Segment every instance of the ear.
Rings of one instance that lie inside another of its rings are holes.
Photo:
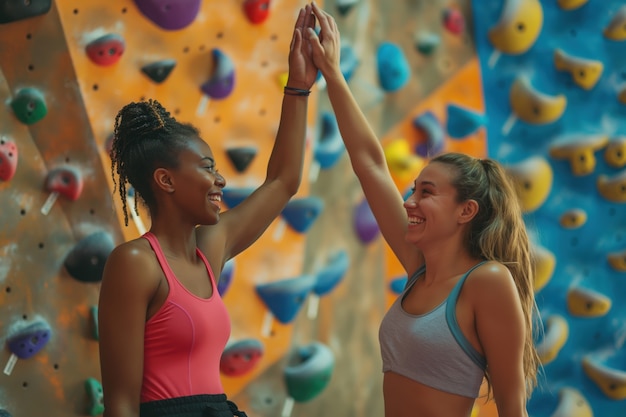
[[[475,200],[471,199],[462,203],[461,210],[459,215],[458,220],[460,224],[465,224],[470,222],[475,217],[479,210],[479,205]]]
[[[153,178],[155,182],[157,188],[162,190],[169,194],[175,192],[174,181],[168,169],[162,168],[157,168],[153,173]]]

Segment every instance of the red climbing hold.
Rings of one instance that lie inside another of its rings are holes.
[[[444,11],[443,20],[444,27],[450,32],[456,35],[460,34],[464,31],[465,27],[465,20],[460,10],[453,8],[449,8]]]
[[[244,11],[251,23],[255,24],[259,24],[265,21],[269,15],[270,0],[245,0],[243,7],[244,7]]]
[[[15,173],[17,168],[18,156],[18,151],[16,145],[12,142],[10,142],[3,138],[0,138],[0,180],[5,181],[9,181],[13,177]]]
[[[91,61],[98,65],[107,66],[114,64],[119,61],[125,49],[125,44],[124,40],[120,35],[114,34],[109,34],[98,38],[91,42],[86,47],[86,52]]]

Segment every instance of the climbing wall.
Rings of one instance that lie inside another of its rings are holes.
[[[261,184],[277,128],[293,24],[303,1],[259,1],[245,2],[190,1],[171,3],[123,0],[109,1],[29,1],[0,4],[0,93],[4,107],[0,115],[0,193],[2,228],[0,235],[0,332],[4,373],[0,377],[0,414],[4,416],[35,416],[45,409],[48,416],[95,415],[102,414],[102,395],[99,376],[96,309],[102,266],[115,244],[138,236],[151,225],[144,209],[124,228],[118,194],[113,194],[108,151],[116,112],[128,102],[151,98],[159,100],[177,119],[196,125],[213,150],[219,167],[228,182],[228,203],[231,207],[248,189]],[[220,287],[233,319],[233,332],[223,371],[225,390],[234,397],[259,372],[288,355],[290,346],[290,315],[300,307],[297,302],[283,314],[271,314],[259,293],[264,284],[301,277],[306,226],[320,208],[318,200],[309,200],[306,180],[290,206],[253,248],[227,265]],[[315,90],[309,99],[310,113],[308,143],[311,139],[317,100]],[[326,346],[314,345],[328,363],[334,358]],[[307,168],[311,157],[310,145],[306,157]]]
[[[619,0],[499,1],[473,1],[475,35],[485,94],[489,155],[503,162],[515,177],[538,260],[539,271],[536,284],[536,297],[545,332],[537,336],[537,344],[544,368],[539,379],[539,386],[529,403],[529,414],[534,417],[565,415],[579,417],[595,416],[614,417],[626,415],[626,361],[624,342],[626,310],[624,306],[626,243],[626,139],[626,4]]]

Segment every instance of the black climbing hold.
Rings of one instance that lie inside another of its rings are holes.
[[[238,172],[244,172],[257,154],[257,148],[249,146],[247,147],[231,148],[226,151],[226,153]]]
[[[156,83],[161,83],[166,80],[169,75],[176,65],[176,61],[171,59],[150,63],[144,66],[141,69],[143,73]]]
[[[97,282],[101,281],[105,263],[108,256],[114,248],[114,242],[111,236],[107,233],[102,231],[94,233],[79,241],[66,258],[64,264],[68,272],[71,276],[79,281],[86,282]]]

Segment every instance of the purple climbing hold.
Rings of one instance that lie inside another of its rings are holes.
[[[185,28],[195,20],[199,12],[201,0],[134,0],[138,8],[142,13],[146,17],[162,29],[169,30],[179,30]]]
[[[230,95],[234,87],[235,77],[234,64],[230,58],[218,49],[213,49],[212,53],[214,60],[214,67],[211,78],[201,86],[201,90],[210,97],[216,99],[222,99]]]
[[[361,241],[366,244],[374,240],[378,235],[380,231],[377,223],[374,217],[367,200],[363,199],[361,203],[359,203],[355,209],[354,225],[355,225],[356,232]]]
[[[51,333],[51,329],[45,321],[38,320],[18,330],[13,334],[8,337],[7,342],[10,351],[16,356],[21,359],[27,359],[33,356],[47,344],[50,338]]]

